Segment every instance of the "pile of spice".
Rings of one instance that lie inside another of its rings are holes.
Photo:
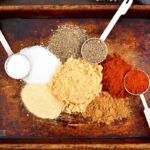
[[[58,28],[50,38],[48,47],[50,51],[56,55],[62,62],[64,62],[69,58],[71,57],[76,58],[81,57],[81,47],[83,43],[87,38],[86,30],[83,29],[77,26],[69,25],[62,25],[64,26],[59,26]]]
[[[90,63],[98,64],[102,62],[106,58],[107,54],[107,47],[103,41],[101,41],[97,38],[90,38],[92,39],[88,39],[83,45],[81,51],[81,53],[84,59],[85,59]]]
[[[91,101],[92,100],[88,100],[83,103],[79,104],[75,104],[70,102],[65,104],[63,108],[63,112],[70,113],[68,114],[75,113],[79,112],[80,113],[81,112],[82,113],[83,111],[84,113],[87,107]]]
[[[140,94],[144,92],[148,89],[149,85],[149,79],[147,75],[143,72],[138,70],[133,70],[129,72],[128,72],[126,76],[125,75],[124,84],[127,90],[131,93],[136,94]]]
[[[21,50],[20,53],[27,57],[29,60],[31,65],[31,69],[29,74],[23,80],[28,83],[47,83],[51,78],[57,69],[57,68],[60,64],[60,62],[58,58],[55,55],[48,51],[49,50],[41,46],[36,46],[28,47]]]
[[[87,118],[91,118],[93,122],[103,123],[107,124],[111,124],[113,122],[117,120],[122,120],[123,118],[127,118],[129,117],[131,113],[131,109],[129,105],[129,100],[120,98],[120,99],[111,98],[113,97],[107,92],[101,92],[99,96],[94,99],[87,107],[86,111],[83,114],[83,116]]]
[[[86,61],[82,59],[78,59],[70,58],[65,63],[61,65],[56,73],[53,77],[51,82],[49,84],[50,89],[53,95],[54,94],[60,101],[64,101],[66,104],[71,103],[78,105],[79,104],[86,103],[93,100],[101,91],[102,89],[102,83],[101,85],[102,79],[102,66],[98,65],[92,65],[86,62]],[[70,107],[69,107],[70,109],[72,108]],[[72,112],[72,110],[69,111]]]
[[[108,91],[113,97],[121,98],[128,97],[129,95],[126,91],[124,87],[124,77],[128,71],[130,71],[132,68],[132,66],[128,64],[122,59],[120,55],[115,55],[113,56],[108,56],[106,60],[103,63],[103,89],[104,91]]]
[[[23,89],[21,93],[22,100],[26,108],[32,113],[38,117],[45,119],[53,119],[57,118],[60,114],[62,110],[62,104],[51,94],[49,90],[48,85],[44,84],[27,84]]]

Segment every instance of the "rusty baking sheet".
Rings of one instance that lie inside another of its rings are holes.
[[[64,139],[77,137],[75,139],[88,138],[112,139],[117,138],[119,139],[150,138],[150,132],[143,113],[143,107],[139,98],[135,97],[131,103],[133,110],[132,116],[129,118],[121,121],[117,121],[110,125],[98,124],[90,124],[80,115],[71,115],[63,114],[56,120],[45,120],[37,118],[28,112],[21,101],[20,92],[25,83],[9,78],[4,71],[4,61],[6,60],[7,56],[0,44],[0,139],[40,139],[55,139],[60,138]],[[46,45],[49,37],[52,33],[52,30],[56,30],[58,25],[69,24],[73,24],[78,25],[87,30],[88,34],[92,37],[98,37],[106,27],[112,15],[111,13],[116,11],[117,6],[109,7],[95,6],[86,6],[83,8],[75,6],[75,9],[66,6],[65,8],[60,6],[56,8],[56,13],[53,7],[47,6],[40,8],[40,11],[36,12],[34,7],[25,7],[21,6],[19,7],[3,7],[0,11],[0,26],[11,46],[14,52],[18,52],[21,48],[38,44]],[[146,7],[146,9],[141,8],[138,6],[134,6],[130,11],[127,16],[120,20],[111,33],[106,41],[107,42],[110,53],[115,52],[121,54],[124,59],[136,67],[145,70],[150,76],[150,21],[148,13],[150,14],[150,7]],[[146,95],[148,104],[150,105],[150,89]],[[91,14],[91,10],[92,10],[98,14]],[[58,16],[58,9],[62,13]],[[138,14],[136,15],[137,11],[139,13],[143,13],[142,15]],[[25,15],[23,14],[28,11],[30,12]],[[71,10],[73,14],[68,14]],[[84,15],[79,13],[84,11]],[[101,13],[103,9],[103,13],[100,15],[99,10]],[[128,18],[129,14],[132,19]],[[107,17],[103,17],[105,13]],[[87,16],[85,18],[85,11]],[[41,6],[37,6],[38,9]],[[66,12],[68,7],[68,13]],[[49,15],[45,12],[49,12]],[[145,14],[145,16],[141,17]]]

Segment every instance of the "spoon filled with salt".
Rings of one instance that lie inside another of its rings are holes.
[[[82,46],[81,49],[81,53],[82,57],[90,63],[98,64],[105,60],[106,57],[108,52],[107,48],[107,44],[106,46],[105,41],[107,37],[117,22],[121,16],[122,15],[126,14],[126,13],[132,4],[133,2],[133,0],[124,0],[123,2],[108,25],[100,37],[101,38],[91,38],[85,41]]]
[[[4,48],[4,49],[6,52],[8,56],[7,60],[5,62],[5,70],[8,76],[9,76],[14,79],[22,79],[28,75],[30,71],[31,68],[30,63],[30,62],[27,57],[19,53],[14,54],[5,38],[1,30],[0,31],[0,41]]]
[[[124,87],[126,91],[130,94],[134,96],[140,96],[142,103],[144,107],[144,112],[147,122],[149,126],[150,129],[150,109],[147,104],[144,94],[148,91],[150,84],[149,76],[144,72],[139,70],[132,70],[130,71],[125,75],[124,80]]]

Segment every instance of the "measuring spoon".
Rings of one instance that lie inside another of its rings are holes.
[[[128,88],[126,85],[126,80],[128,76],[129,76],[131,71],[130,71],[125,75],[124,80],[124,87],[126,91],[130,94],[134,96],[140,96],[142,103],[144,107],[144,113],[149,127],[150,129],[150,109],[147,104],[144,94],[148,91],[150,84],[150,82],[148,74],[144,73],[146,72],[140,71],[140,72],[144,74],[147,79],[148,83],[148,85],[147,89],[144,89],[146,90],[141,93],[134,93],[129,89]]]
[[[2,44],[8,56],[7,60],[5,62],[5,70],[8,76],[10,76],[12,78],[17,79],[21,79],[25,77],[29,74],[31,68],[30,63],[27,57],[19,53],[14,54],[5,38],[1,30],[0,31],[0,41]]]
[[[91,63],[96,63],[98,64],[105,60],[106,57],[108,53],[107,47],[104,41],[105,41],[107,37],[117,22],[121,16],[122,15],[126,14],[126,13],[132,4],[133,2],[133,0],[124,0],[123,2],[117,11],[108,25],[100,37],[101,38],[91,38],[85,41],[82,46],[81,49],[81,54],[84,59]],[[91,45],[93,43],[95,42],[95,46],[96,44],[98,48],[95,48],[95,52],[94,49],[90,50],[91,48],[91,46],[87,46],[87,44]],[[95,56],[93,58],[94,60],[89,59],[88,56],[93,56],[91,55]],[[101,56],[101,52],[104,56],[102,58]],[[87,53],[91,52],[90,53],[92,54],[87,55]],[[97,53],[98,54],[96,58],[95,53]],[[98,45],[99,43],[99,47]]]

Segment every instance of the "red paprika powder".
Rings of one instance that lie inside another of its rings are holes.
[[[126,76],[125,75],[124,84],[125,86],[128,91],[134,94],[140,94],[146,91],[149,86],[149,79],[147,75],[143,72],[138,70],[133,70],[129,72],[128,72]]]
[[[112,56],[108,56],[106,60],[104,61],[102,65],[103,65],[103,89],[104,91],[108,91],[111,95],[113,97],[120,98],[124,98],[130,96],[126,91],[124,87],[124,77],[128,71],[130,71],[132,68],[132,66],[128,64],[122,59],[120,55],[116,55]]]

